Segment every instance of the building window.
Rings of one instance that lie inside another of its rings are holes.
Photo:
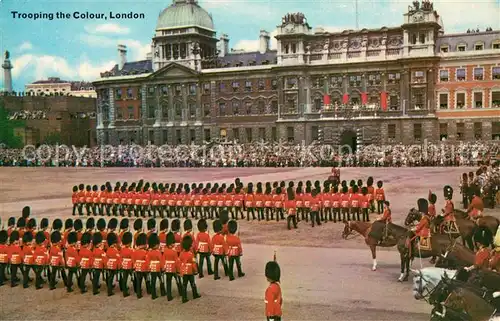
[[[456,108],[461,109],[463,109],[465,107],[466,95],[465,93],[456,93]]]
[[[237,141],[241,140],[240,139],[239,134],[239,128],[233,128],[233,139]]]
[[[123,119],[123,112],[121,107],[117,107],[116,119],[119,120]]]
[[[443,53],[447,53],[449,50],[449,46],[447,45],[443,45],[440,47],[440,51]]]
[[[127,88],[127,98],[132,98],[133,96],[133,92],[131,88]]]
[[[440,70],[440,81],[443,82],[448,82],[449,80],[449,71],[447,70]]]
[[[245,91],[247,92],[251,92],[252,90],[252,82],[250,81],[246,81],[245,84]]]
[[[457,81],[465,81],[466,79],[466,69],[464,68],[460,68],[456,70],[456,75]]]
[[[474,80],[481,80],[485,79],[483,77],[484,69],[482,68],[474,68]]]
[[[465,124],[463,123],[457,123],[456,125],[457,139],[459,140],[463,140],[465,136]]]
[[[413,95],[414,109],[417,110],[421,110],[425,108],[424,94],[420,91],[416,91]]]
[[[258,109],[258,113],[261,114],[265,114],[265,102],[263,100],[259,100],[257,105]]]
[[[226,114],[226,104],[224,102],[220,102],[222,103],[219,103],[219,115],[221,116],[225,116]]]
[[[166,120],[170,119],[169,118],[169,109],[168,102],[167,104],[166,102],[162,104],[162,117]]]
[[[492,91],[491,94],[492,103],[491,106],[493,108],[500,108],[500,91],[496,90],[498,91]]]
[[[225,86],[224,82],[220,82],[219,85],[219,92],[224,92],[225,90]]]
[[[465,52],[466,50],[466,46],[465,44],[461,44],[457,46],[457,51],[461,52]]]
[[[497,40],[493,42],[492,45],[492,49],[500,49],[500,40]]]
[[[396,125],[394,124],[388,124],[388,138],[392,140],[395,139],[396,139]]]
[[[154,144],[154,132],[153,130],[149,130],[148,133],[148,141],[152,144]]]
[[[252,113],[252,102],[250,101],[246,101],[245,104],[245,110],[247,115],[251,115]]]
[[[177,129],[176,132],[176,140],[177,144],[181,144],[182,142],[182,134],[180,129]]]
[[[246,136],[247,142],[251,142],[253,141],[252,132],[252,128],[246,128]]]
[[[500,140],[500,122],[492,122],[492,140]]]
[[[210,129],[204,129],[204,140],[208,142],[209,141],[211,140],[211,134]]]
[[[135,109],[131,106],[128,107],[128,111],[127,115],[128,119],[135,119],[134,110]]]
[[[277,100],[273,100],[272,102],[271,100],[271,113],[274,114],[278,114],[278,102]]]
[[[167,144],[168,142],[168,130],[163,130],[162,133],[162,144]]]
[[[352,87],[357,87],[361,86],[361,82],[362,78],[360,75],[356,76],[354,75],[349,77],[349,85]]]
[[[203,106],[204,110],[204,117],[208,118],[209,117],[211,116],[210,104],[209,103],[205,103]]]
[[[439,96],[439,108],[442,109],[448,109],[448,93],[440,93]]]
[[[474,98],[474,108],[482,108],[483,106],[483,93],[481,92],[474,92],[473,96]]]
[[[194,129],[190,129],[190,142],[193,143],[195,142],[196,136],[195,131]]]
[[[265,90],[265,81],[262,79],[258,81],[258,90],[261,91]]]
[[[475,50],[478,51],[483,50],[484,48],[484,44],[476,44],[475,46]]]
[[[116,89],[116,100],[118,100],[122,99],[122,90],[120,89]]]
[[[399,96],[394,94],[389,96],[389,106],[390,110],[399,110],[399,105],[400,107],[399,100]]]
[[[287,127],[287,140],[289,143],[293,143],[295,141],[294,132],[294,127]]]
[[[265,128],[259,128],[259,140],[264,141],[266,137],[264,136],[266,136],[265,133]]]
[[[401,74],[399,73],[389,73],[388,78],[388,83],[391,84],[398,84],[401,78]]]
[[[271,138],[273,142],[276,142],[277,140],[277,129],[276,127],[272,127],[271,130]],[[500,135],[500,132],[499,133]]]
[[[233,115],[239,115],[240,104],[239,101],[233,101],[232,104]]]
[[[417,34],[415,33],[411,35],[411,44],[416,44],[417,42]]]
[[[314,99],[313,110],[313,112],[317,112],[321,111],[322,107],[322,103],[323,103],[321,98],[318,97]]]
[[[420,33],[419,35],[419,39],[421,44],[424,44],[426,40],[426,34],[424,33]]]
[[[204,94],[209,94],[210,92],[210,83],[205,83],[203,86],[203,90]]]
[[[492,80],[500,80],[500,67],[493,67],[492,70]]]
[[[312,126],[311,129],[311,137],[312,141],[319,141],[319,127],[317,126]]]
[[[474,125],[474,137],[477,141],[478,140],[482,139],[482,123],[480,122],[475,122]]]
[[[425,81],[424,72],[425,71],[415,71],[413,75],[413,82],[417,82],[420,83]]]
[[[296,101],[294,97],[289,97],[287,100],[287,113],[296,113]]]
[[[167,96],[168,94],[168,87],[164,85],[162,86],[161,87],[161,92],[162,96]]]
[[[153,105],[149,105],[151,106],[148,106],[148,118],[151,119],[155,118],[156,117],[155,112],[155,107]]]
[[[236,92],[238,91],[239,87],[239,82],[233,82],[232,85],[233,91]]]
[[[181,85],[176,85],[175,88],[175,95],[177,96],[181,96],[182,92],[182,88]]]
[[[448,124],[446,123],[440,123],[440,139],[441,141],[448,138]]]
[[[190,84],[189,87],[189,94],[192,95],[196,95],[196,86],[197,88],[196,84]]]
[[[196,117],[196,104],[192,102],[190,104],[189,102],[189,106],[190,118],[192,119]]]
[[[421,141],[422,137],[422,125],[420,124],[415,124],[413,125],[414,139],[417,141]]]
[[[293,78],[287,78],[287,89],[296,89],[297,87],[297,79],[292,77]]]
[[[271,85],[272,90],[277,90],[278,86],[278,84],[277,80],[272,80]]]
[[[178,101],[175,105],[175,114],[176,120],[180,120],[182,117],[182,104],[179,102]]]

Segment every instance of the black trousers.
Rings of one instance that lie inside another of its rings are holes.
[[[363,217],[363,221],[367,222],[371,221],[369,219],[369,215],[368,208],[364,208],[362,209]]]
[[[377,212],[378,214],[382,214],[383,210],[383,207],[384,201],[382,201],[378,200],[377,203]]]
[[[82,293],[86,291],[86,283],[87,275],[92,272],[91,270],[87,269],[81,269],[81,273],[79,278],[79,282],[78,284],[80,289]]]
[[[281,316],[268,316],[267,319],[267,321],[281,321]]]
[[[60,272],[62,278],[65,286],[66,286],[67,282],[67,279],[65,269],[60,266],[54,267],[55,266],[51,267],[50,278],[49,282],[50,288],[51,290],[55,289],[56,282],[57,276],[57,272]]]
[[[66,285],[68,291],[72,291],[73,281],[73,277],[75,277],[77,281],[77,285],[78,283],[78,276],[77,274],[78,268],[72,267],[74,268],[68,268],[68,276],[67,280]]]
[[[234,275],[233,271],[234,267],[234,263],[236,262],[236,264],[238,275],[239,277],[243,276],[243,272],[242,270],[240,256],[230,256],[229,259],[229,275],[230,279],[234,279]]]
[[[94,269],[93,272],[93,278],[92,282],[93,294],[97,294],[99,293],[100,283],[100,277],[103,272],[103,270],[101,269]]]
[[[157,298],[156,283],[157,279],[159,279],[160,283],[160,292],[163,297],[165,294],[165,286],[162,279],[161,274],[160,272],[150,272],[151,282],[151,295],[153,300]]]
[[[315,225],[315,222],[317,225],[321,225],[321,223],[319,213],[318,211],[312,211],[310,212],[311,218],[312,227],[316,226]]]
[[[147,281],[148,273],[146,272],[135,272],[135,291],[138,299],[142,297],[142,284],[144,280],[144,282],[146,286],[146,290],[149,295],[150,291],[150,288],[148,280]]]
[[[114,294],[113,292],[114,284],[114,279],[116,275],[117,271],[115,270],[106,270],[106,279],[108,296],[110,296]]]
[[[42,273],[44,269],[44,266],[36,265],[35,265],[31,267],[35,273],[35,288],[38,289],[42,288],[43,286],[43,282]]]
[[[183,275],[182,279],[183,283],[183,301],[186,301],[187,299],[187,289],[189,283],[191,286],[193,297],[193,299],[197,297],[198,297],[198,293],[195,281],[195,275]]]
[[[207,263],[207,271],[209,275],[213,274],[213,272],[210,257],[210,253],[199,253],[199,273],[200,277],[203,277],[203,271],[204,263],[205,259]]]
[[[129,277],[132,275],[133,271],[134,270],[122,270],[120,281],[120,289],[125,297],[129,296],[129,292],[128,283]]]
[[[5,271],[6,271],[7,264],[3,263],[0,263],[0,286],[3,285],[6,279]]]
[[[28,288],[29,277],[29,273],[32,268],[32,266],[30,265],[23,265],[22,269],[23,279],[23,288]]]
[[[166,294],[167,298],[169,301],[173,299],[172,292],[172,279],[174,279],[176,283],[179,295],[182,296],[183,290],[182,284],[180,278],[174,273],[166,273]]]
[[[293,223],[293,227],[296,228],[297,228],[297,218],[295,214],[293,215],[288,215],[287,218],[287,226],[290,231],[291,227],[292,222]]]
[[[214,255],[215,259],[214,266],[214,277],[217,278],[219,277],[219,271],[218,269],[219,261],[221,261],[224,269],[225,274],[228,275],[228,267],[224,255]]]

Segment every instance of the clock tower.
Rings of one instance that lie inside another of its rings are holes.
[[[428,0],[425,0],[421,2],[416,0],[408,8],[408,12],[404,14],[404,23],[402,26],[404,33],[404,41],[403,46],[404,50],[403,57],[419,57],[434,56],[435,52],[435,44],[441,28],[440,22],[440,18],[436,11],[434,10],[433,3]]]

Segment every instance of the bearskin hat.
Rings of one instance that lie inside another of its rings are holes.
[[[371,177],[368,177],[367,181],[367,185],[368,187],[373,186],[374,179],[372,178],[374,177],[369,176]]]
[[[14,226],[16,224],[16,220],[15,217],[9,217],[8,222],[8,226]]]
[[[311,193],[311,187],[310,186],[306,186],[305,191],[305,193]]]
[[[215,233],[220,233],[222,230],[223,226],[220,220],[218,219],[213,221],[213,229]]]
[[[488,228],[482,227],[480,227],[476,232],[474,235],[474,239],[476,243],[477,242],[485,246],[490,246],[493,240],[493,236],[491,232]]]
[[[311,192],[311,196],[314,197],[315,197],[319,194],[318,193],[317,189],[313,189]]]
[[[77,232],[73,231],[68,234],[67,239],[68,244],[75,244],[77,241]]]
[[[118,239],[117,235],[114,233],[109,233],[107,236],[107,242],[108,246],[111,246],[117,243]]]
[[[32,218],[28,220],[27,227],[30,229],[36,229],[37,225],[36,220],[33,218]]]
[[[157,234],[156,233],[152,233],[149,237],[148,240],[148,244],[150,248],[153,248],[159,245],[159,238]]]
[[[346,180],[342,180],[341,185],[343,187],[347,186],[347,181]]]
[[[26,219],[30,216],[31,210],[30,206],[24,206],[22,210],[22,217]]]
[[[82,236],[81,241],[81,245],[85,246],[86,245],[90,244],[92,240],[92,234],[89,232],[85,232]]]
[[[150,230],[155,229],[156,227],[156,220],[154,218],[150,218],[147,222],[147,229]]]
[[[51,233],[50,240],[52,244],[55,244],[60,242],[62,238],[61,233],[59,231],[55,231]]]
[[[49,222],[47,218],[42,218],[41,222],[40,223],[40,229],[44,229],[48,228]]]
[[[59,230],[61,229],[63,225],[62,220],[58,219],[56,219],[53,221],[52,228],[54,230]]]
[[[348,187],[347,186],[343,186],[342,189],[342,191],[340,192],[344,193],[348,193]]]
[[[147,235],[144,233],[140,233],[137,237],[136,241],[136,245],[139,246],[143,246],[147,244]]]
[[[120,223],[120,230],[125,230],[129,228],[129,219],[127,218],[123,218]]]
[[[295,199],[295,195],[294,191],[292,187],[289,187],[287,190],[287,194],[288,200],[293,200]]]
[[[95,228],[95,223],[94,218],[91,217],[87,219],[86,224],[86,228],[87,230],[91,230]]]
[[[362,186],[361,191],[363,195],[367,195],[368,193],[368,188],[367,187],[363,187]]]
[[[352,192],[354,193],[358,193],[359,189],[360,188],[356,185],[355,184],[352,188]]]
[[[19,240],[19,231],[15,230],[11,232],[9,240],[11,244]]]
[[[222,224],[226,224],[229,220],[229,218],[228,211],[226,210],[222,210],[219,216],[220,220]]]
[[[265,277],[273,282],[279,282],[280,280],[280,267],[278,263],[274,261],[270,261],[266,264],[265,271]]]
[[[382,188],[383,184],[383,183],[380,179],[377,183],[377,187],[380,188]]]
[[[100,218],[97,222],[97,229],[100,230],[104,230],[106,227],[106,223],[104,219],[102,218]]]
[[[193,242],[193,240],[191,236],[189,235],[185,235],[182,240],[181,246],[185,251],[189,251],[191,249]]]
[[[130,245],[132,243],[133,237],[132,233],[130,232],[125,232],[122,237],[121,241],[123,245]]]
[[[30,231],[26,231],[28,232],[25,232],[22,239],[23,243],[29,243],[33,241],[33,235]]]
[[[384,201],[384,204],[388,206],[390,206],[390,202],[388,201]]]
[[[363,182],[360,178],[357,182],[357,186],[360,187],[362,187],[363,183]]]
[[[85,186],[84,184],[79,184],[78,188],[79,186],[79,190],[84,190]]]
[[[433,193],[429,195],[429,201],[431,204],[435,204],[437,200],[437,198],[436,194]]]
[[[94,191],[98,191],[98,186],[97,185],[93,185],[92,190]]]
[[[453,188],[451,186],[447,185],[445,186],[444,186],[443,190],[443,194],[445,199],[452,199],[453,197]]]
[[[200,219],[197,224],[198,231],[200,232],[204,232],[206,231],[208,227],[207,223],[205,219]]]
[[[169,227],[169,223],[168,219],[163,219],[160,221],[160,225],[159,227],[160,231],[168,230]]]
[[[83,229],[83,224],[81,220],[80,219],[76,219],[74,222],[74,227],[75,231],[79,231]]]
[[[35,241],[37,245],[40,245],[44,243],[46,239],[45,233],[42,231],[40,231],[36,233],[35,237]]]
[[[78,186],[74,185],[76,186],[73,186],[72,190],[74,193],[78,192]]]
[[[65,231],[66,230],[68,230],[73,228],[73,220],[71,218],[67,218],[64,224]]]
[[[142,219],[136,219],[134,222],[134,230],[137,231],[141,230],[143,227],[143,223]]]
[[[180,229],[180,220],[178,219],[174,219],[171,224],[171,228],[173,232],[178,232]]]
[[[167,233],[166,238],[166,245],[169,246],[175,243],[175,237],[173,233],[172,232],[168,232],[170,233]]]
[[[26,225],[26,220],[22,217],[18,219],[17,224],[17,228],[24,228]]]
[[[96,246],[103,242],[103,238],[101,234],[102,233],[94,233],[92,236],[92,242],[94,246]]]
[[[419,212],[424,213],[422,214],[427,214],[428,212],[428,202],[427,200],[423,198],[419,198],[417,201],[418,208]]]
[[[1,230],[0,233],[0,244],[4,244],[6,243],[8,238],[8,234],[7,231],[3,230]]]
[[[235,234],[238,228],[238,225],[236,221],[234,220],[230,220],[228,223],[228,229],[229,233],[234,234]]]
[[[108,229],[113,230],[117,228],[118,224],[118,220],[115,218],[111,218],[108,223]]]

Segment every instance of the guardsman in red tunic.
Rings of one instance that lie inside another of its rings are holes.
[[[33,235],[30,231],[26,231],[23,236],[23,245],[22,249],[23,255],[23,267],[22,271],[23,277],[23,288],[28,288],[29,274],[30,270],[33,269],[34,261],[34,252],[33,239]]]
[[[161,296],[165,296],[165,287],[162,276],[163,269],[165,264],[164,259],[159,249],[159,239],[157,234],[154,233],[149,236],[148,242],[149,248],[146,258],[146,263],[149,268],[150,277],[151,281],[151,296],[154,301],[157,297],[156,284],[158,278],[160,282],[160,292]]]
[[[133,256],[135,275],[135,288],[136,294],[138,299],[142,298],[142,284],[144,279],[146,284],[147,292],[149,292],[147,277],[148,277],[149,271],[146,260],[147,253],[146,249],[147,237],[145,233],[142,233],[138,235],[136,243],[136,248],[134,251]]]
[[[67,241],[69,233],[71,233],[73,230],[73,221],[71,218],[67,218],[64,224],[63,242],[64,247],[68,246],[67,245]]]
[[[359,195],[360,201],[360,206],[362,213],[364,223],[365,222],[369,222],[369,216],[370,200],[368,197],[368,188],[366,187],[362,187],[361,190],[362,193],[360,197]]]
[[[171,223],[171,231],[173,232],[175,239],[174,249],[176,250],[179,255],[182,249],[181,247],[181,243],[182,237],[180,231],[180,220],[178,219],[174,219]]]
[[[326,184],[323,189],[323,193],[321,193],[321,200],[323,211],[322,215],[325,223],[328,220],[332,221],[333,220],[332,213],[332,194],[330,191],[329,185]]]
[[[353,185],[352,189],[352,193],[350,197],[350,206],[353,220],[355,219],[360,222],[360,204],[359,189],[357,185]]]
[[[174,233],[170,232],[166,236],[166,247],[163,253],[163,258],[165,263],[164,270],[166,277],[166,290],[167,300],[169,301],[173,300],[172,291],[172,279],[175,279],[177,285],[178,291],[180,296],[182,296],[182,284],[177,274],[180,273],[180,264],[177,252],[173,248],[175,241]]]
[[[341,207],[341,195],[339,192],[338,186],[336,184],[333,188],[333,193],[331,197],[332,208],[333,216],[333,222],[336,223],[338,218],[339,221],[342,221],[341,216],[341,211],[340,213]]]
[[[267,321],[281,321],[282,313],[282,303],[283,303],[281,290],[280,283],[280,268],[278,263],[274,260],[267,263],[265,269],[265,275],[269,284],[265,292],[265,300],[264,300],[266,307],[265,309]]]
[[[386,199],[385,191],[384,190],[382,181],[378,181],[377,184],[377,188],[375,191],[375,199],[377,203],[377,213],[380,214],[383,212],[384,206],[384,202]]]
[[[316,223],[317,225],[321,225],[320,216],[319,214],[321,209],[321,200],[320,198],[318,189],[314,188],[311,193],[310,204],[310,215],[312,227],[314,227]]]
[[[147,222],[147,237],[149,240],[149,236],[154,233],[156,233],[156,220],[152,218],[150,218]]]
[[[428,201],[429,199],[428,213],[431,219],[433,219],[436,215],[436,209],[435,204],[437,200],[437,198],[436,194],[435,194],[430,191],[429,192]]]
[[[85,201],[85,206],[87,214],[87,215],[91,215],[93,209],[92,208],[93,206],[92,201],[93,203],[92,187],[89,185],[87,185],[84,193]]]
[[[35,236],[35,242],[36,244],[33,252],[34,260],[33,269],[35,273],[35,288],[40,290],[43,286],[44,281],[42,277],[42,272],[47,268],[48,262],[48,253],[46,245],[45,246],[46,241],[46,237],[44,231],[38,231]]]
[[[222,262],[223,268],[226,275],[228,274],[228,267],[225,259],[227,252],[227,245],[223,234],[222,233],[222,224],[220,220],[215,220],[213,223],[213,228],[215,235],[212,236],[212,253],[214,256],[214,279],[216,280],[220,279],[219,274],[218,266],[220,261]]]
[[[428,238],[430,237],[430,228],[431,218],[429,214],[428,213],[428,201],[422,198],[417,201],[418,205],[419,212],[423,215],[422,216],[419,222],[415,228],[415,234],[419,239]]]
[[[83,215],[83,207],[85,204],[85,185],[83,184],[79,184],[78,193],[78,209],[79,215]]]
[[[271,219],[273,219],[274,213],[272,204],[273,204],[272,198],[273,199],[271,185],[267,185],[265,190],[262,196],[263,205],[266,219],[266,221],[269,221],[271,215]],[[265,184],[270,184],[268,183],[267,183]]]
[[[102,241],[104,244],[104,249],[106,249],[106,244],[107,234],[108,234],[106,230],[106,221],[102,218],[100,218],[97,222],[97,233],[101,234],[102,240]]]
[[[242,192],[241,187],[237,186],[235,190],[235,193],[233,197],[233,204],[234,206],[236,219],[238,219],[238,215],[240,215],[242,219],[246,219],[245,218],[243,211],[245,196]]]
[[[107,191],[105,185],[101,185],[99,193],[99,203],[98,205],[99,209],[99,213],[100,215],[104,215],[107,202]]]
[[[197,224],[198,230],[199,231],[196,236],[195,244],[197,244],[197,251],[199,255],[199,278],[204,278],[203,269],[204,262],[206,259],[208,275],[213,275],[212,265],[210,258],[212,250],[211,242],[210,237],[207,231],[208,227],[207,223],[205,219],[200,219]]]
[[[203,195],[201,189],[197,188],[192,191],[194,191],[193,198],[194,214],[194,218],[198,219],[198,214],[201,218],[203,217],[202,204],[202,197]]]
[[[182,277],[183,284],[182,301],[184,303],[188,301],[187,294],[188,285],[190,283],[194,300],[201,297],[198,292],[196,285],[195,279],[195,275],[198,273],[198,269],[195,258],[191,250],[193,244],[193,240],[191,236],[188,235],[183,238],[182,243],[182,251],[179,257],[180,266],[180,270]]]
[[[94,214],[94,215],[98,215],[99,211],[99,201],[100,203],[99,195],[99,193],[100,195],[97,184],[92,187],[92,210]]]
[[[287,227],[290,231],[291,227],[292,222],[295,229],[296,227],[297,229],[297,211],[296,206],[295,195],[294,191],[292,187],[289,187],[287,191],[287,199],[284,203],[284,207],[287,214]]]
[[[107,288],[108,296],[114,295],[113,289],[114,287],[114,280],[121,266],[121,261],[120,252],[117,247],[118,245],[117,241],[118,241],[117,235],[114,233],[109,233],[107,236],[107,240],[108,248],[106,252],[106,256],[105,261]]]
[[[253,184],[249,183],[247,187],[247,190],[244,197],[245,207],[247,211],[247,219],[249,222],[250,218],[250,214],[252,215],[252,219],[255,220],[255,202],[253,190]]]
[[[343,185],[342,190],[340,196],[341,208],[342,214],[342,218],[343,222],[345,220],[350,221],[350,195],[348,192],[348,187]]]
[[[47,218],[43,218],[40,222],[40,231],[44,233],[45,237],[44,245],[48,250],[48,247],[50,243],[50,234],[47,230],[48,228],[49,222]]]
[[[373,177],[369,176],[367,180],[367,193],[370,204],[370,209],[372,214],[373,213],[375,209],[375,201],[374,203],[375,197],[375,187],[374,189],[373,184],[374,182]]]
[[[134,222],[134,234],[133,238],[134,242],[134,247],[135,245],[137,240],[138,234],[139,236],[142,232],[143,234],[143,223],[142,219],[136,219]]]
[[[121,269],[120,288],[122,292],[124,297],[128,297],[129,295],[128,281],[130,276],[132,276],[134,267],[133,255],[134,251],[131,247],[133,238],[132,233],[126,231],[121,238],[121,247],[120,251],[121,263]]]
[[[113,205],[113,203],[114,193],[111,186],[109,184],[106,188],[106,194],[105,192],[106,198],[106,202],[105,207],[106,211],[106,215],[110,217]]]
[[[240,238],[236,234],[238,227],[236,220],[230,220],[228,223],[228,227],[229,233],[226,238],[226,242],[228,251],[227,251],[229,259],[229,279],[230,281],[234,280],[234,273],[233,275],[234,263],[236,262],[237,271],[238,273],[238,277],[242,277],[246,275],[243,272],[241,266],[241,257],[243,254]]]
[[[132,183],[132,185],[128,187],[128,190],[126,194],[126,204],[128,216],[131,217],[133,213],[135,216],[136,214],[134,213],[135,197],[136,193],[135,195],[134,185]]]
[[[87,219],[86,224],[86,228],[85,232],[87,232],[93,235],[95,231],[95,222],[94,218],[91,217]]]
[[[73,186],[72,193],[72,204],[73,206],[72,211],[72,215],[75,216],[78,209],[79,199],[78,187],[77,186]]]
[[[256,186],[257,187],[256,191],[254,195],[255,206],[257,213],[257,217],[260,222],[261,219],[264,220],[264,211],[265,195],[263,192],[262,183],[258,182]]]
[[[481,270],[489,268],[490,252],[489,247],[492,242],[492,234],[488,228],[479,228],[477,232],[474,235],[474,239],[479,249],[476,253],[474,265],[464,268],[468,271],[475,269],[479,269]]]
[[[467,211],[470,219],[474,221],[475,221],[479,218],[482,217],[482,213],[484,210],[484,203],[480,195],[481,195],[480,192],[479,188],[475,188],[474,192],[473,190],[473,195],[474,195],[471,202],[468,207]]]
[[[93,264],[93,279],[92,277],[93,293],[94,295],[99,294],[100,282],[99,282],[101,274],[105,273],[104,272],[104,264],[106,256],[106,253],[104,249],[105,245],[104,240],[101,233],[93,233],[93,247],[94,245],[92,262]]]
[[[19,270],[21,266],[23,261],[23,253],[22,249],[20,245],[20,235],[19,231],[15,230],[11,232],[9,241],[9,257],[8,255],[10,267],[11,281],[11,287],[17,286],[18,279],[17,274],[18,268]]]
[[[119,212],[121,216],[124,216],[125,215],[125,211],[128,207],[127,200],[128,202],[128,194],[126,185],[123,185],[120,190],[120,191]],[[129,218],[131,214],[129,212],[128,214]]]
[[[121,241],[124,233],[128,232],[129,230],[129,220],[128,218],[124,218],[120,221],[120,225],[119,227],[120,231],[118,235],[118,245],[121,246]]]
[[[192,222],[190,219],[186,219],[183,224],[184,232],[184,233],[182,236],[183,239],[185,237],[183,236],[189,235],[193,240],[193,245],[191,249],[191,252],[192,250],[194,256],[196,257],[196,252],[197,246],[195,240],[195,238],[192,232],[193,226],[192,227]]]
[[[57,272],[60,271],[65,287],[67,282],[66,277],[66,273],[64,267],[65,266],[63,253],[62,238],[61,234],[57,228],[51,235],[51,244],[49,252],[49,259],[50,271],[49,286],[50,290],[54,290],[56,285]],[[53,222],[53,226],[59,227],[59,224],[55,224],[57,220]],[[62,226],[62,223],[59,219],[59,222]]]
[[[166,247],[166,236],[168,232],[169,227],[169,223],[168,219],[163,219],[160,221],[159,232],[160,232],[158,236],[159,238],[159,249],[163,254],[163,252]]]
[[[77,233],[77,242],[75,246],[77,250],[80,250],[81,240],[81,238],[83,234],[83,223],[80,219],[75,219],[73,228],[76,233]]]
[[[283,207],[286,195],[284,194],[283,193],[283,189],[280,185],[280,187],[277,187],[275,194],[271,197],[273,197],[273,206],[276,213],[276,221],[278,222],[280,218],[281,220],[285,220]]]
[[[78,251],[76,247],[77,239],[77,233],[73,231],[68,234],[67,241],[67,247],[65,253],[65,259],[66,267],[68,270],[68,277],[66,285],[68,292],[73,292],[72,285],[73,287],[73,277],[77,278],[77,285],[78,283],[78,279],[77,277],[79,268],[80,258]]]
[[[90,232],[86,232],[82,235],[81,242],[81,247],[79,252],[80,260],[80,272],[79,281],[78,285],[82,294],[87,292],[86,282],[87,280],[87,275],[92,274],[93,261],[94,253],[93,255],[91,242],[92,240],[92,235]]]
[[[6,279],[6,274],[5,272],[9,262],[9,246],[7,245],[8,235],[7,231],[3,230],[0,230],[0,285],[1,287],[4,283]]]
[[[16,226],[16,221],[15,217],[9,217],[7,225],[8,225],[7,230],[8,237],[10,237],[12,231],[14,231]]]

